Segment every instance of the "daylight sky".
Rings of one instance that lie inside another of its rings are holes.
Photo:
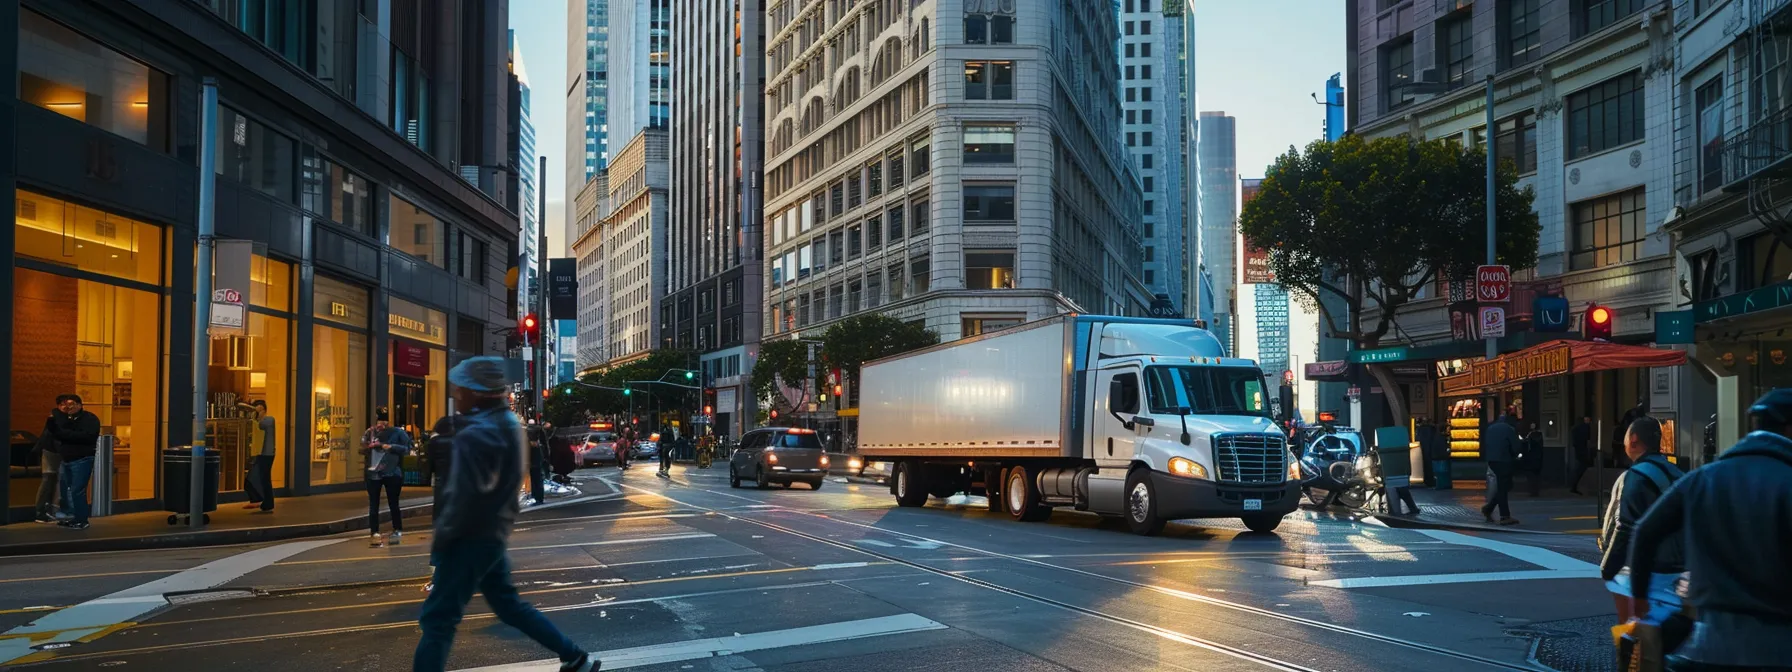
[[[1201,110],[1223,111],[1237,117],[1239,176],[1258,178],[1269,163],[1291,145],[1302,145],[1319,136],[1323,111],[1308,95],[1322,90],[1325,79],[1344,68],[1343,0],[1192,0],[1197,33],[1197,94]],[[551,251],[563,255],[564,176],[557,174],[563,167],[567,0],[510,0],[511,25],[517,35],[532,90],[532,116],[539,152],[549,157],[547,226]]]

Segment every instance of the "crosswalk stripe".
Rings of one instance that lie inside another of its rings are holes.
[[[912,613],[765,632],[637,647],[592,653],[602,662],[603,670],[616,670],[733,655],[780,648],[810,645],[942,629],[947,626]],[[459,672],[528,672],[557,669],[561,662],[553,659],[467,669]]]

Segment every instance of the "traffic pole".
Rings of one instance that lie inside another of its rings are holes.
[[[204,527],[205,460],[208,407],[207,401],[208,391],[211,305],[215,224],[215,185],[218,115],[217,79],[208,76],[201,79],[201,115],[197,219],[198,237],[197,251],[192,384],[193,388],[192,455],[189,488],[189,527],[196,530]]]

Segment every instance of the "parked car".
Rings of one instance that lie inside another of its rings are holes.
[[[816,433],[811,429],[775,427],[754,430],[745,434],[730,456],[730,487],[738,488],[743,480],[751,480],[763,489],[777,482],[787,487],[796,482],[806,482],[812,490],[819,490],[827,475],[829,460]]]
[[[655,433],[636,441],[631,454],[631,459],[642,460],[653,460],[659,458],[659,434]]]
[[[580,452],[582,466],[588,467],[600,464],[615,464],[616,460],[615,451],[616,433],[604,431],[598,431],[587,434]]]

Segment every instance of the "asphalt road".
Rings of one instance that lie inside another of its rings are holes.
[[[511,544],[518,588],[574,639],[605,657],[607,670],[1102,670],[1534,670],[1535,634],[1552,624],[1609,615],[1612,604],[1595,579],[1591,540],[1390,529],[1323,512],[1298,511],[1273,534],[1250,534],[1235,520],[1182,521],[1150,539],[1090,515],[1060,511],[1045,523],[1015,523],[986,511],[981,499],[936,500],[923,509],[899,509],[881,485],[829,481],[822,489],[729,489],[722,464],[711,470],[680,469],[671,479],[656,478],[650,468],[586,470],[620,484],[625,497],[524,514]],[[414,622],[429,574],[427,530],[415,530],[397,547],[372,548],[360,537],[252,546],[115,554],[0,559],[0,664],[35,670],[406,670],[419,634]],[[450,669],[554,669],[547,652],[495,620],[477,599],[460,631]]]

